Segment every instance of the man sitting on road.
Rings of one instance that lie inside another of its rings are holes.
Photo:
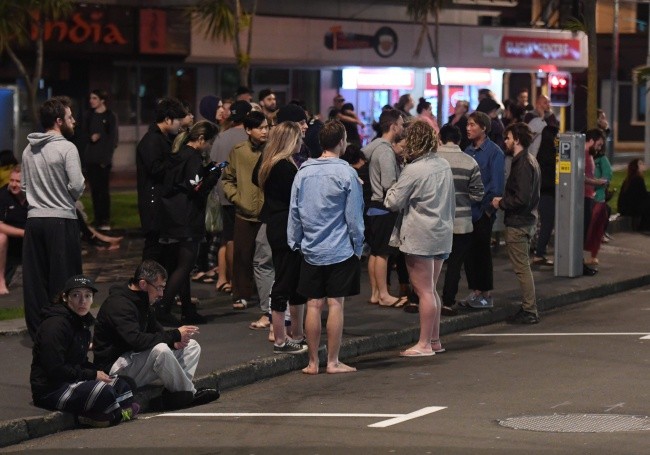
[[[21,188],[21,165],[17,165],[11,170],[8,185],[0,189],[0,295],[7,294],[9,285],[18,265],[22,264],[22,248],[25,226],[27,219],[27,203],[25,195]]]
[[[167,278],[167,273],[163,266],[152,260],[145,260],[138,266],[133,277],[127,285],[114,285],[99,311],[93,339],[95,364],[111,375],[117,374],[131,377],[139,388],[160,379],[164,386],[162,404],[165,409],[174,409],[208,403],[219,398],[219,392],[215,389],[205,388],[196,390],[192,382],[199,360],[201,349],[199,345],[192,337],[199,332],[197,326],[182,326],[176,329],[166,330],[156,321],[155,314],[150,308],[163,296]]]

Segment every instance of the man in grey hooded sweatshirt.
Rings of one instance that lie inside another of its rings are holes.
[[[26,195],[28,206],[28,214],[23,245],[23,285],[25,318],[30,336],[34,339],[41,321],[40,316],[41,309],[51,303],[64,286],[68,278],[82,273],[80,234],[75,207],[75,203],[85,189],[78,151],[74,144],[66,139],[73,135],[75,122],[67,98],[53,98],[44,102],[40,109],[40,120],[45,133],[32,133],[28,135],[29,144],[22,154],[22,190]]]

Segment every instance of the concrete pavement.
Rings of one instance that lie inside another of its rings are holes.
[[[208,319],[197,338],[203,349],[195,383],[199,386],[218,386],[222,391],[295,370],[306,365],[306,356],[274,355],[266,331],[248,330],[248,324],[260,316],[254,307],[242,312],[232,310],[229,296],[217,293],[212,284],[193,284],[193,295],[201,299],[200,310]],[[601,248],[599,272],[595,277],[555,278],[551,267],[534,269],[539,309],[544,312],[565,305],[650,284],[650,272],[647,259],[650,254],[650,236],[636,233],[616,233],[613,241]],[[31,405],[29,374],[31,359],[31,345],[23,320],[0,321],[0,347],[4,367],[0,382],[0,447],[75,427],[74,419],[67,414],[42,410]],[[418,315],[391,308],[382,308],[366,303],[368,296],[367,274],[363,273],[362,294],[346,301],[344,338],[341,359],[352,359],[358,355],[405,346],[418,338]],[[443,335],[501,321],[508,315],[516,311],[519,293],[518,285],[506,256],[505,247],[501,246],[494,253],[495,308],[491,310],[473,310],[451,317],[443,317],[441,328]],[[84,271],[97,280],[100,292],[96,296],[97,305],[102,302],[112,284],[125,282],[132,273],[139,260],[142,244],[141,239],[127,237],[118,251],[90,251],[84,257]],[[0,308],[22,307],[21,277],[17,275],[8,295],[0,297]],[[139,401],[146,405],[149,399],[160,391],[155,388],[140,392]],[[466,282],[462,279],[458,299],[467,294]],[[397,278],[393,274],[393,290],[397,285]],[[545,324],[543,313],[541,324]]]

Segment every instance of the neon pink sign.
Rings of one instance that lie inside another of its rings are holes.
[[[568,60],[580,60],[580,41],[575,39],[559,39],[537,38],[514,36],[504,36],[501,41],[500,52],[500,57],[515,58],[541,59]]]

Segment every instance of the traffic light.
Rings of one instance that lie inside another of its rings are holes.
[[[571,104],[572,93],[571,86],[571,74],[568,72],[550,72],[548,75],[548,92],[551,105],[560,106],[567,106]]]

